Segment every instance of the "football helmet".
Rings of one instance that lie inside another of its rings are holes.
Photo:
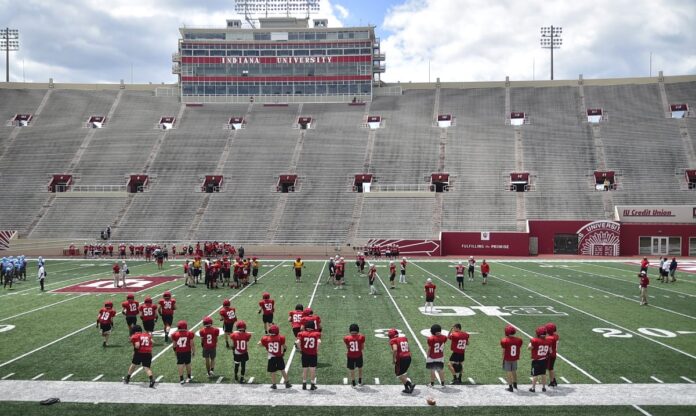
[[[274,335],[278,335],[279,333],[279,327],[276,325],[271,325],[269,329],[268,330],[269,334]]]
[[[177,328],[181,330],[184,329],[184,330],[187,329],[187,322],[184,320],[179,320],[177,324]]]

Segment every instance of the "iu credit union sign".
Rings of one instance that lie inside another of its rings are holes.
[[[616,206],[615,215],[616,220],[627,223],[668,223],[691,224],[696,224],[696,206],[690,205],[671,205],[667,206]]]
[[[599,256],[619,256],[620,250],[620,223],[607,220],[601,220],[589,223],[585,225],[577,231],[578,239],[578,251],[580,255]]]

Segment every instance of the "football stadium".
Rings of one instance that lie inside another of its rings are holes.
[[[176,84],[11,83],[0,83],[0,273],[0,407],[2,414],[81,415],[145,412],[159,414],[301,414],[450,415],[458,414],[696,415],[696,112],[696,74],[624,78],[467,82],[384,82],[388,61],[374,25],[331,27],[325,18],[312,18],[319,1],[238,1],[235,8],[247,21],[229,19],[217,28],[182,26],[170,61]],[[9,55],[14,33],[6,29],[3,47]]]

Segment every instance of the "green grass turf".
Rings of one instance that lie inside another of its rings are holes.
[[[490,407],[446,408],[436,406],[431,408],[406,408],[352,407],[348,408],[326,407],[304,407],[290,406],[281,408],[268,406],[249,406],[242,408],[231,406],[192,405],[188,406],[174,405],[155,405],[109,404],[60,403],[49,406],[42,406],[36,403],[14,402],[0,402],[4,415],[10,416],[17,415],[58,416],[62,415],[87,416],[98,414],[156,414],[162,416],[190,414],[204,414],[210,416],[227,416],[232,413],[250,416],[261,416],[277,414],[300,414],[304,416],[349,415],[368,413],[373,416],[410,416],[416,414],[442,416],[459,416],[463,414],[474,414],[478,416],[500,415],[501,413],[519,416],[535,416],[540,414],[560,416],[593,416],[597,415],[628,416],[643,415],[631,406],[585,406],[511,407],[500,408]],[[641,408],[656,416],[680,416],[693,414],[695,408],[683,406],[642,406]]]
[[[477,272],[476,282],[465,282],[465,292],[457,290],[451,261],[416,261],[408,267],[408,284],[391,291],[393,302],[378,279],[378,296],[370,296],[366,278],[359,275],[351,262],[347,266],[347,289],[338,291],[325,283],[327,275],[324,262],[307,262],[302,284],[295,284],[290,262],[265,261],[260,274],[267,273],[259,282],[242,291],[227,289],[186,288],[180,278],[135,295],[141,301],[147,293],[157,299],[164,290],[172,290],[178,304],[174,320],[186,319],[191,327],[219,308],[224,297],[232,297],[240,318],[247,321],[254,345],[263,332],[257,304],[263,291],[269,291],[276,302],[276,320],[284,335],[293,340],[286,314],[298,303],[311,306],[322,319],[324,329],[318,369],[319,384],[341,384],[347,375],[343,338],[350,324],[356,321],[367,338],[365,357],[365,383],[395,384],[387,340],[379,336],[384,328],[397,327],[409,337],[414,359],[409,373],[419,385],[430,380],[423,355],[415,338],[427,349],[423,332],[436,322],[448,329],[457,321],[472,334],[466,357],[464,379],[470,377],[478,384],[499,384],[501,353],[498,343],[506,323],[498,317],[486,315],[479,311],[469,316],[428,316],[418,310],[424,301],[422,287],[427,276],[438,285],[436,306],[474,307],[479,305],[504,307],[549,306],[564,316],[512,314],[503,318],[530,334],[541,324],[554,320],[560,332],[560,353],[582,371],[559,358],[556,373],[572,383],[595,383],[585,372],[604,383],[623,383],[622,376],[636,383],[656,383],[650,375],[668,383],[686,383],[682,376],[696,381],[696,360],[684,354],[696,356],[696,334],[680,334],[676,331],[696,331],[696,275],[681,274],[678,284],[661,286],[653,281],[650,291],[650,307],[640,307],[637,302],[637,266],[619,263],[535,262],[492,261],[490,284],[482,286]],[[71,373],[71,380],[91,380],[100,375],[104,381],[119,381],[130,361],[131,350],[123,317],[119,314],[109,348],[102,349],[100,333],[94,326],[96,314],[105,299],[112,299],[118,306],[126,294],[40,293],[35,279],[36,267],[33,261],[28,271],[28,281],[16,284],[13,289],[0,291],[0,325],[14,325],[13,329],[0,333],[0,378],[14,372],[10,379],[30,379],[42,373],[42,380],[59,380]],[[47,289],[51,290],[89,280],[111,277],[111,261],[92,259],[73,261],[48,261]],[[266,356],[262,348],[252,345],[247,373],[257,384],[270,382],[265,370]],[[160,273],[153,263],[130,261],[131,275],[181,275],[181,261],[170,261]],[[174,354],[170,348],[154,361],[153,370],[164,382],[178,381]],[[232,371],[232,357],[220,338],[216,371],[229,384]],[[216,382],[205,377],[204,362],[199,353],[194,358],[194,374],[197,382]],[[290,380],[299,383],[302,374],[297,354],[290,363]],[[526,350],[520,362],[520,382],[525,384],[531,358]],[[614,328],[622,337],[604,337],[596,328]],[[387,262],[377,262],[380,278],[387,284]],[[646,336],[638,328],[653,328],[670,332],[671,338],[649,329]],[[166,348],[162,338],[156,338],[155,356]],[[62,337],[66,338],[40,350],[29,353]],[[26,353],[22,359],[4,364]],[[145,379],[140,373],[135,381]]]

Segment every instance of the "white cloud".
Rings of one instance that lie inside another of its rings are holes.
[[[334,7],[338,13],[341,19],[344,19],[348,18],[350,14],[348,9],[345,7],[339,4],[335,4]]]
[[[409,0],[402,4],[389,8],[382,27],[389,35],[382,37],[382,49],[387,55],[387,70],[383,79],[390,81],[428,81],[428,60],[432,82],[438,77],[443,81],[468,81],[501,80],[508,74],[512,80],[532,79],[534,63],[536,79],[549,79],[549,50],[542,50],[539,45],[539,28],[553,24],[563,27],[563,46],[554,53],[555,79],[576,78],[581,73],[587,78],[648,76],[649,52],[653,51],[653,76],[660,68],[668,75],[696,73],[695,59],[696,55],[696,8],[693,3],[674,0],[555,1],[529,0],[525,2],[472,0]]]

